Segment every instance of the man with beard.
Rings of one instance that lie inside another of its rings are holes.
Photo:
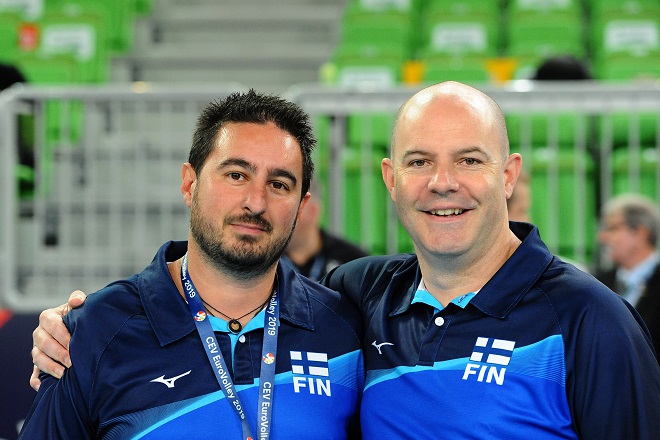
[[[65,322],[71,333],[70,354],[74,364],[58,379],[42,374],[42,384],[19,438],[32,439],[139,438],[143,439],[194,438],[354,438],[359,436],[358,410],[364,377],[361,350],[359,316],[349,300],[295,273],[289,265],[278,264],[303,209],[310,197],[308,190],[314,169],[310,155],[315,143],[306,113],[288,101],[251,92],[233,94],[223,101],[210,104],[198,118],[188,162],[181,167],[182,195],[191,212],[188,242],[170,242],[163,245],[150,265],[141,273],[110,285],[90,296],[83,306],[67,315]]]

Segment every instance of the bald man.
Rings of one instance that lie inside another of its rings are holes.
[[[532,224],[509,222],[506,201],[511,195],[522,167],[520,154],[510,154],[503,114],[492,98],[469,86],[447,81],[421,90],[402,105],[395,123],[390,157],[382,160],[382,174],[401,221],[414,242],[415,254],[363,258],[342,265],[327,274],[322,283],[349,296],[360,307],[365,324],[364,351],[367,378],[360,413],[364,439],[478,438],[483,439],[590,439],[617,438],[653,439],[660,431],[660,370],[642,320],[632,307],[594,278],[551,255]],[[44,312],[40,328],[35,333],[35,364],[52,369],[41,350],[57,354],[64,361],[67,350],[46,335],[48,331],[62,336],[61,309]]]
[[[342,265],[325,277],[324,284],[345,294],[358,303],[366,322],[365,353],[367,380],[360,413],[364,438],[464,438],[549,439],[656,438],[660,430],[659,417],[652,417],[660,407],[660,370],[641,318],[625,301],[587,274],[551,255],[533,225],[508,221],[507,203],[521,171],[521,155],[510,154],[503,114],[495,102],[480,91],[453,81],[425,88],[403,104],[396,118],[390,157],[382,160],[382,173],[401,222],[414,241],[415,255],[367,258]]]

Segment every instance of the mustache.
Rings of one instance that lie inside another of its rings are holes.
[[[225,224],[228,225],[234,223],[242,223],[249,224],[257,226],[265,231],[269,233],[272,232],[272,225],[267,221],[259,214],[255,215],[244,214],[244,215],[229,217],[225,220]]]

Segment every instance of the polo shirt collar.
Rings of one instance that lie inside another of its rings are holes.
[[[506,262],[469,302],[483,313],[503,320],[528,291],[532,288],[554,258],[541,239],[537,227],[531,224],[516,222],[509,222],[510,229],[521,240],[521,244]],[[409,279],[411,271],[415,270],[414,280],[409,286],[401,301],[392,310],[389,316],[395,316],[406,312],[410,307],[422,278],[416,257],[411,259],[414,265],[405,267],[394,275],[392,285],[400,285],[395,281],[400,277],[405,277]]]
[[[531,224],[516,222],[509,222],[510,228],[521,241],[520,245],[512,255],[485,285],[470,303],[486,314],[503,320],[525,295],[529,292],[549,266],[554,258],[541,239],[537,227]]]
[[[161,247],[151,263],[143,272],[138,275],[137,283],[141,300],[147,317],[157,338],[162,346],[172,343],[188,335],[196,329],[191,317],[189,308],[177,289],[171,277],[166,262],[171,262],[183,257],[187,250],[187,241],[170,241]],[[296,325],[314,331],[312,308],[309,296],[298,276],[287,264],[278,264],[278,292],[280,296],[280,320],[286,320]]]

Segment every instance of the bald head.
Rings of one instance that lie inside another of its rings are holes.
[[[485,129],[494,131],[503,156],[509,156],[509,145],[504,116],[498,104],[486,94],[470,86],[455,81],[447,81],[427,87],[418,92],[406,101],[399,110],[394,123],[392,139],[392,150],[396,149],[399,131],[408,124],[414,123],[424,117],[428,117],[428,113],[434,112],[438,114],[438,118],[442,117],[444,111],[451,111],[451,108],[460,108]]]

